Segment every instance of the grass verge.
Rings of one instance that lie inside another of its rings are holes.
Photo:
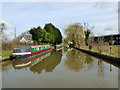
[[[9,58],[12,53],[12,51],[2,51],[1,53],[0,51],[0,56],[2,56],[0,59],[0,61],[5,59]]]

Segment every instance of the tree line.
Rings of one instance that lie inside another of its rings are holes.
[[[49,24],[45,24],[44,28],[42,28],[39,26],[35,28],[36,27],[31,28],[29,31],[32,36],[32,39],[35,45],[36,44],[37,45],[41,43],[49,43],[54,45],[59,44],[62,42],[62,35],[59,29],[52,24],[53,23],[47,23]]]
[[[62,35],[59,29],[52,24],[53,23],[47,23],[49,24],[45,24],[44,28],[42,29],[40,26],[31,28],[29,31],[29,32],[32,36],[32,39],[34,43],[33,43],[34,45],[45,44],[47,43],[48,45],[48,43],[53,45],[60,44],[62,41]],[[5,33],[3,32],[8,28],[6,24],[7,23],[2,22],[4,23],[0,23],[0,46],[1,44],[2,48],[0,48],[2,50],[12,50],[14,48],[20,47],[26,45],[32,45],[32,43],[28,43],[20,42],[20,37],[17,37],[12,40],[9,40],[9,39]]]

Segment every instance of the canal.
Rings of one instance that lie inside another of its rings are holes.
[[[38,57],[32,58],[32,59],[29,65],[29,61],[31,60],[27,60],[27,63],[19,61],[9,61],[3,62],[2,67],[3,81],[2,86],[3,84],[3,88],[118,88],[118,68],[106,62],[101,59],[96,58],[89,55],[81,52],[77,50],[73,49],[62,49],[64,50],[57,51],[53,50],[44,54],[44,55]],[[39,63],[37,62],[40,61]]]

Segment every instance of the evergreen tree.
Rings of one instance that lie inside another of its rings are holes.
[[[50,43],[56,45],[56,44],[60,44],[62,41],[62,36],[60,30],[53,25],[54,24],[48,23],[50,24],[46,24],[43,30],[39,25],[37,28],[33,28],[29,30],[31,31],[29,31],[32,36],[32,38],[35,44],[39,44],[40,42],[45,43]]]

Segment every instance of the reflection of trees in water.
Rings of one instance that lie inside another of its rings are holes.
[[[94,65],[93,60],[91,56],[87,54],[85,54],[86,58],[85,57],[85,62],[87,65],[87,70],[90,70]]]
[[[74,71],[78,71],[82,69],[84,69],[87,70],[85,69],[90,70],[92,67],[93,69],[94,64],[94,60],[93,60],[92,56],[89,55],[81,52],[77,50],[73,49],[73,50],[67,52],[65,63],[65,64],[69,69]]]
[[[63,51],[65,52],[63,53],[67,52],[68,48],[64,47]]]
[[[80,52],[81,51],[75,50],[74,49],[69,51],[68,51],[66,56],[65,65],[69,67],[68,68],[74,71],[78,71],[82,69],[83,69],[85,61],[85,57],[84,53]]]
[[[99,58],[98,63],[98,76],[104,76],[104,65],[103,60],[100,60]]]
[[[110,71],[112,71],[112,67],[110,63]]]
[[[89,70],[93,68],[94,68],[95,64],[94,66],[94,62],[97,61],[93,59],[92,56],[91,56],[87,54],[85,54],[77,50],[73,49],[73,50],[68,51],[66,57],[65,64],[69,69],[74,71],[78,71],[82,69],[83,69],[87,70],[85,69]],[[100,76],[104,76],[104,65],[103,60],[98,59],[98,66],[97,64],[98,68],[98,75]]]
[[[48,57],[37,64],[31,67],[30,70],[33,72],[41,73],[43,69],[44,70],[45,68],[46,72],[52,72],[59,63],[60,63],[62,55],[62,51],[61,50],[59,51],[55,52],[57,51],[52,51],[49,57]]]

